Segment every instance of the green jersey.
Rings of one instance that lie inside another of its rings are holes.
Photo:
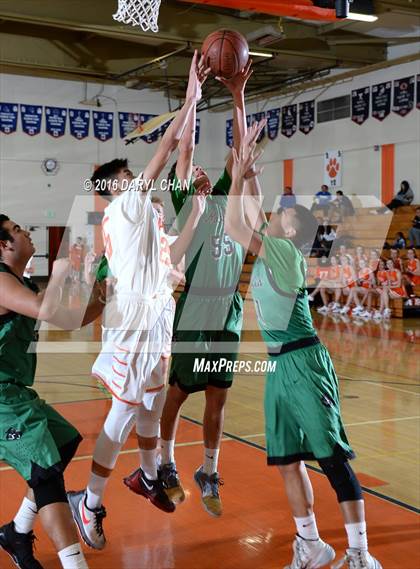
[[[265,259],[257,259],[252,270],[251,287],[258,320],[263,338],[269,347],[273,348],[285,343],[291,342],[316,335],[313,325],[305,287],[306,263],[302,254],[290,240],[263,236]]]
[[[96,281],[101,282],[107,278],[112,276],[111,271],[110,271],[106,257],[103,255],[96,270]]]
[[[235,289],[239,281],[244,259],[244,250],[239,244],[231,240],[224,232],[224,219],[227,203],[227,198],[231,184],[231,180],[226,168],[214,187],[211,194],[207,197],[205,209],[196,229],[191,243],[185,257],[185,263],[187,268],[185,276],[187,287],[216,290],[230,288]],[[175,175],[173,183],[171,194],[173,204],[182,229],[191,211],[191,202],[195,189],[191,181],[186,192],[181,188],[182,184]]]
[[[27,386],[33,385],[35,375],[36,363],[36,353],[28,351],[30,344],[38,339],[38,334],[35,329],[36,323],[36,319],[12,312],[0,316],[0,383],[12,383]],[[27,287],[35,292],[39,292],[37,286],[28,279],[24,278],[21,282]],[[0,262],[0,272],[8,273],[20,280],[10,269],[6,264]]]

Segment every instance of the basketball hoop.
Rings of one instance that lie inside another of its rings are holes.
[[[142,30],[145,31],[151,30],[156,33],[159,29],[157,23],[161,1],[162,0],[118,0],[118,10],[113,16],[114,20],[126,24],[130,24],[134,26],[141,26]]]

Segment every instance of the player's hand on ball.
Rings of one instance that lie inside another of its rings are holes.
[[[251,76],[253,72],[251,68],[252,64],[252,59],[249,59],[247,65],[236,75],[230,79],[226,79],[222,77],[216,77],[217,80],[225,85],[233,95],[237,94],[241,94],[245,91],[245,87],[248,80]]]
[[[71,267],[70,258],[63,258],[56,260],[53,264],[51,276],[58,280],[63,281],[69,276]]]
[[[201,87],[202,83],[201,84],[199,76],[198,57],[198,53],[196,49],[191,63],[189,74],[189,79],[187,88],[186,97],[188,99],[192,98],[196,102],[200,101],[202,96],[202,91]]]

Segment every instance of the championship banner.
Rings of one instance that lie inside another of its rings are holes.
[[[361,89],[352,90],[351,105],[352,110],[351,113],[351,117],[352,121],[360,125],[364,123],[368,119],[369,115],[370,101],[370,87],[360,88]]]
[[[140,117],[139,113],[120,112],[118,113],[119,123],[119,128],[120,138],[124,138],[137,127],[140,123]]]
[[[148,134],[142,136],[141,139],[148,143],[148,144],[153,143],[157,141],[159,137],[159,130],[156,130]],[[157,117],[157,115],[153,114],[140,113],[140,125],[147,123],[152,119]]]
[[[332,150],[326,152],[324,156],[324,183],[330,188],[338,188],[342,186],[342,150]]]
[[[226,145],[231,148],[233,147],[233,119],[228,119],[226,122]]]
[[[246,118],[246,122],[248,129],[252,124],[252,115],[247,115]]]
[[[303,134],[307,135],[313,130],[315,122],[315,100],[312,100],[299,103],[299,129]]]
[[[23,132],[30,136],[34,136],[39,134],[41,130],[42,114],[42,106],[20,104],[20,109],[22,128]]]
[[[140,124],[131,132],[125,137],[125,142],[126,144],[134,143],[141,139],[144,140],[144,137],[154,134],[157,138],[163,134],[170,123],[176,115],[177,111],[169,112],[158,116],[152,115],[146,115],[152,118],[145,122],[142,122],[140,117]],[[140,116],[146,116],[145,114]]]
[[[384,120],[390,113],[391,107],[391,89],[392,85],[391,81],[382,83],[372,86],[372,117],[373,117],[380,121]]]
[[[418,74],[417,77],[417,88],[416,105],[417,109],[420,109],[420,74]]]
[[[63,136],[65,132],[67,113],[67,109],[59,107],[45,107],[46,128],[46,132],[53,137],[56,138]]]
[[[405,116],[413,109],[414,103],[414,91],[415,77],[411,76],[398,80],[394,80],[394,90],[393,107],[393,111],[401,116]]]
[[[195,135],[195,145],[198,145],[200,140],[201,121],[199,118],[196,118]]]
[[[11,103],[0,103],[0,132],[6,134],[10,134],[15,132],[17,127],[18,109],[18,105]]]
[[[94,135],[98,140],[103,141],[107,141],[113,137],[113,126],[114,112],[103,112],[93,111],[93,119]]]
[[[297,129],[297,103],[292,105],[287,105],[282,108],[282,118],[281,133],[285,136],[289,138],[293,136]]]
[[[265,112],[257,112],[252,115],[252,122],[258,122],[265,118]],[[265,131],[265,127],[264,127],[261,132],[257,139],[257,143],[261,142],[261,140],[265,137],[266,133]]]
[[[274,140],[278,135],[280,124],[280,108],[275,108],[267,111],[267,126],[266,124],[267,131],[267,135],[270,140]]]
[[[77,139],[81,140],[85,138],[89,135],[90,115],[90,111],[83,110],[77,109],[69,109],[69,116],[70,134]]]

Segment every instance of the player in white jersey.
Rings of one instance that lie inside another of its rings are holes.
[[[156,453],[160,418],[165,396],[164,379],[161,368],[161,357],[172,329],[174,305],[167,279],[172,263],[177,264],[189,245],[199,219],[204,209],[204,196],[197,196],[186,226],[171,247],[163,229],[163,221],[151,204],[151,189],[179,142],[189,118],[201,96],[201,86],[208,74],[202,59],[198,64],[196,52],[191,66],[185,103],[164,135],[154,156],[141,175],[135,180],[125,161],[115,160],[100,167],[91,179],[95,183],[105,181],[108,189],[105,193],[112,196],[112,202],[104,211],[103,226],[105,253],[109,269],[115,280],[114,294],[105,309],[103,331],[103,346],[92,371],[112,394],[112,406],[95,446],[90,479],[86,491],[69,493],[69,501],[75,520],[85,544],[101,550],[106,544],[102,523],[106,513],[102,503],[105,487],[122,447],[135,423],[140,455],[141,467],[123,481],[133,491],[147,498],[157,507],[166,512],[174,512],[175,506],[167,496],[157,475]]]

